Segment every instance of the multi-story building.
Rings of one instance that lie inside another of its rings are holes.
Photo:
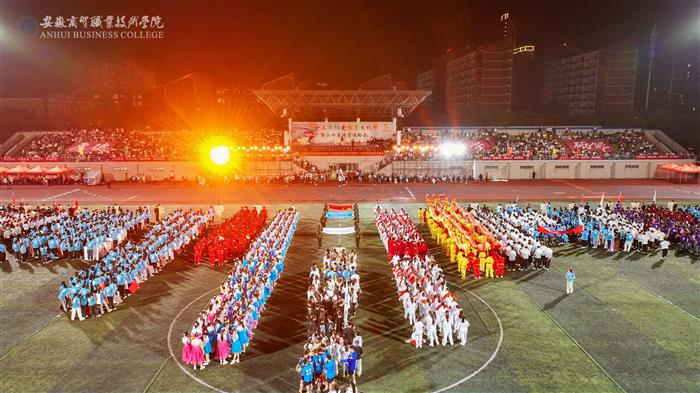
[[[477,67],[477,51],[461,52],[452,51],[447,53],[446,70],[445,105],[449,122],[459,122],[462,116],[469,111],[476,111]]]
[[[501,40],[490,43],[477,48],[478,60],[478,83],[477,87],[478,107],[480,111],[493,112],[511,111],[513,67],[513,40],[509,37]]]
[[[650,111],[663,108],[677,112],[697,112],[700,108],[700,47],[692,42],[675,42],[662,34],[653,62],[653,69],[650,82],[649,107]],[[638,92],[642,99],[638,96],[637,100],[641,110],[645,104],[646,85],[648,73],[640,75],[644,83],[638,83]]]
[[[513,49],[513,64],[512,93],[511,110],[516,111],[536,111],[540,109],[542,101],[543,79],[543,65],[541,53],[534,45],[523,45]]]
[[[422,105],[435,111],[444,113],[445,109],[446,72],[446,56],[442,55],[434,58],[432,62],[432,68],[422,73],[418,74],[416,85],[419,90],[431,90],[432,94],[420,105]]]
[[[448,53],[448,58],[446,66],[446,107],[449,121],[458,121],[471,112],[498,112],[511,110],[513,66],[512,40],[507,38],[486,44],[465,53],[454,52]]]
[[[560,108],[574,114],[585,114],[619,112],[629,112],[633,110],[637,67],[637,50],[630,46],[628,42],[607,47],[594,51],[550,61],[545,64],[545,77],[544,100],[546,106]]]
[[[502,38],[510,38],[515,39],[518,35],[518,29],[517,20],[511,17],[510,13],[506,12],[508,13],[501,14],[500,19],[502,30]]]
[[[435,70],[432,68],[428,70],[418,74],[416,83],[417,89],[422,90],[429,90],[433,91],[435,87]],[[434,92],[420,105],[422,105],[428,108],[432,108],[434,103]]]

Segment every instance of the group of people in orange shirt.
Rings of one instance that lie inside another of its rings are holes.
[[[209,258],[209,263],[213,265],[222,265],[232,258],[239,258],[244,255],[250,246],[252,241],[260,234],[264,227],[267,216],[267,210],[263,207],[259,209],[255,207],[251,208],[245,206],[217,227],[205,237],[198,241],[194,248],[194,264],[200,264],[205,256],[205,253]]]
[[[505,259],[500,252],[501,247],[492,234],[482,226],[471,216],[469,212],[453,202],[451,202],[443,195],[427,197],[427,209],[419,211],[419,221],[428,225],[432,236],[445,250],[452,263],[457,263],[459,272],[464,280],[468,272],[472,273],[475,279],[480,279],[483,271],[485,277],[495,278],[503,278],[505,273]]]

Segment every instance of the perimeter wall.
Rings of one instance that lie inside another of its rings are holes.
[[[639,179],[660,177],[656,168],[668,162],[691,163],[691,160],[591,160],[581,161],[569,160],[471,161],[441,160],[438,161],[396,161],[385,166],[378,172],[386,175],[395,174],[411,176],[470,176],[487,175],[491,179],[531,179],[534,171],[537,179]],[[39,165],[45,168],[57,166],[71,167],[80,173],[100,171],[109,179],[117,181],[127,180],[134,177],[144,177],[148,180],[162,180],[173,177],[177,180],[192,180],[204,173],[198,162],[54,162],[18,162],[6,161],[2,164],[8,168],[21,164],[30,168]],[[238,176],[284,176],[302,172],[301,168],[291,161],[245,161],[237,169]],[[320,168],[341,167],[345,164],[360,163],[359,169],[367,171],[376,168],[377,158],[373,157],[341,156],[317,157],[310,160]]]

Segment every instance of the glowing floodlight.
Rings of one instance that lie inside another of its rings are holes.
[[[447,142],[440,145],[439,148],[440,153],[445,157],[449,158],[450,157],[462,156],[466,154],[467,149],[465,145],[461,143]]]
[[[225,146],[216,146],[211,149],[209,155],[212,162],[218,165],[223,165],[227,164],[230,159],[230,152],[229,147]]]

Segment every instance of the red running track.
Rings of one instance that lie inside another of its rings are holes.
[[[462,202],[475,201],[513,201],[517,198],[521,201],[579,201],[582,197],[588,201],[598,201],[604,191],[606,200],[615,201],[621,191],[625,201],[651,201],[655,190],[658,200],[673,200],[700,205],[700,185],[674,184],[658,180],[522,180],[517,181],[458,184],[441,183],[437,184],[410,183],[394,184],[350,184],[342,187],[332,183],[321,185],[240,185],[199,187],[192,184],[145,184],[115,183],[110,190],[105,186],[15,186],[11,189],[0,189],[0,203],[6,204],[12,201],[34,204],[72,203],[77,199],[80,204],[171,204],[264,203],[342,202],[423,202],[427,194],[443,193]]]

